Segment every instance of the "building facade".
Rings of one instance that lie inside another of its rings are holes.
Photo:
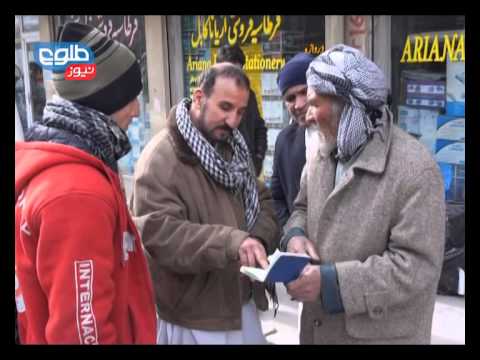
[[[218,48],[225,44],[240,44],[246,56],[245,70],[256,94],[260,112],[267,125],[268,145],[262,177],[268,185],[272,172],[274,144],[279,131],[288,124],[289,119],[276,85],[277,74],[284,64],[297,53],[302,51],[318,54],[334,44],[343,43],[359,48],[384,70],[391,92],[391,108],[399,125],[426,145],[437,160],[444,176],[447,202],[464,204],[465,150],[465,15],[429,16],[314,15],[310,16],[266,15],[203,15],[173,16],[133,15],[107,16],[64,15],[60,16],[15,16],[15,67],[16,85],[15,92],[16,108],[24,131],[41,115],[42,107],[54,92],[49,71],[43,71],[41,76],[33,76],[33,45],[39,41],[55,41],[55,28],[68,21],[89,23],[130,47],[138,57],[142,70],[144,89],[140,96],[141,113],[128,130],[133,150],[118,163],[128,186],[140,153],[150,138],[164,127],[169,109],[183,97],[190,95],[200,72],[215,62]]]

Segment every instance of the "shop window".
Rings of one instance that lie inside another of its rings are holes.
[[[44,73],[42,69],[34,60],[34,46],[39,40],[39,16],[15,16],[15,100],[16,106],[23,132],[24,134],[32,123],[42,117],[44,108],[46,103],[46,95],[44,77]]]
[[[22,130],[21,132],[25,133],[28,127],[27,110],[25,88],[25,84],[23,68],[23,60],[22,45],[20,25],[19,23],[20,21],[19,17],[16,17],[15,28],[15,102]]]
[[[421,141],[430,151],[438,163],[444,177],[446,201],[450,203],[464,203],[465,195],[464,185],[465,169],[465,16],[392,16],[392,91],[393,109],[396,113],[399,126]]]
[[[283,103],[276,81],[278,73],[287,61],[299,52],[307,52],[318,54],[324,51],[325,27],[324,16],[212,16],[182,16],[182,29],[183,67],[185,96],[190,96],[197,83],[200,73],[215,63],[218,49],[225,44],[240,45],[246,57],[244,68],[250,80],[252,89],[256,95],[260,113],[266,122],[268,142],[268,148],[263,168],[263,176],[268,186],[273,172],[273,156],[275,141],[281,129],[290,123],[288,113]]]
[[[123,16],[115,15],[97,15],[93,16],[83,15],[69,15],[65,16],[56,16],[56,27],[67,22],[75,22],[92,25],[109,36],[129,47],[135,54],[139,62],[142,74],[143,90],[139,96],[140,108],[140,113],[139,117],[132,120],[127,132],[132,148],[130,152],[119,161],[119,170],[124,175],[124,180],[130,182],[130,176],[133,175],[135,165],[139,157],[141,152],[151,137],[151,129],[148,110],[149,106],[148,77],[146,53],[145,30],[145,19],[143,15],[127,15]]]

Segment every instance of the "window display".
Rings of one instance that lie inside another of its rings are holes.
[[[43,110],[46,103],[46,93],[43,69],[34,61],[34,48],[40,39],[40,33],[39,16],[15,16],[15,100],[17,109],[23,132],[26,133],[28,128],[43,115]]]
[[[185,96],[190,96],[197,83],[200,73],[215,63],[218,49],[225,44],[240,45],[245,55],[245,62],[244,69],[250,80],[252,90],[256,93],[259,110],[267,125],[268,148],[263,168],[263,176],[268,186],[272,172],[274,145],[279,132],[290,120],[277,85],[277,74],[289,59],[299,52],[309,52],[318,54],[324,51],[324,41],[325,25],[324,16],[290,16],[270,15],[261,16],[212,15],[208,16],[182,16],[182,41],[184,61],[184,82]]]
[[[438,163],[444,177],[446,202],[463,203],[465,198],[464,181],[465,171],[465,16],[392,16],[392,59],[392,91],[393,109],[396,113],[399,125],[422,142],[430,151]]]

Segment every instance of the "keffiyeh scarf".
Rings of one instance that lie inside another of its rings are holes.
[[[179,131],[190,148],[199,160],[202,166],[213,179],[226,188],[233,191],[242,191],[243,199],[245,207],[245,216],[248,232],[252,229],[256,221],[260,210],[256,180],[247,145],[240,132],[236,129],[233,130],[233,136],[227,141],[233,150],[233,156],[231,161],[226,161],[215,149],[211,144],[192,123],[189,113],[189,108],[191,103],[191,99],[185,98],[178,105],[176,111],[176,120]]]

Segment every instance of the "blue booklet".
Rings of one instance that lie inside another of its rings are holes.
[[[264,269],[253,267],[241,266],[240,271],[244,274],[257,281],[273,283],[278,282],[287,283],[298,278],[304,268],[312,259],[309,255],[303,254],[284,252],[277,250],[272,255],[268,257],[269,267]]]

